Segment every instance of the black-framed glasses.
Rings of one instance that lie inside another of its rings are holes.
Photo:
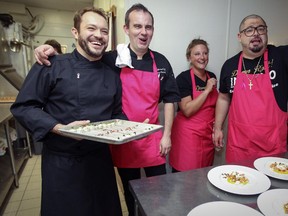
[[[267,26],[263,25],[259,25],[261,26],[254,27],[250,26],[245,29],[244,28],[241,32],[240,30],[240,33],[244,33],[247,37],[250,37],[254,35],[255,34],[255,30],[257,31],[259,35],[262,35],[267,33]]]

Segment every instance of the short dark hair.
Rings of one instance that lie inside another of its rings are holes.
[[[76,28],[78,32],[79,30],[80,32],[80,26],[82,19],[83,14],[84,14],[88,12],[93,12],[99,14],[101,16],[107,21],[107,16],[105,12],[102,8],[89,7],[85,7],[85,8],[79,10],[75,13],[74,18],[74,28]]]
[[[187,60],[189,60],[191,52],[191,49],[197,45],[200,45],[201,44],[207,47],[208,53],[209,51],[208,44],[205,40],[198,38],[197,39],[193,39],[189,44],[186,50],[186,56]]]
[[[125,18],[125,24],[128,28],[129,26],[130,21],[129,17],[130,13],[134,11],[142,11],[146,13],[149,13],[152,19],[152,26],[154,26],[154,18],[151,12],[143,5],[139,3],[133,5],[126,11]]]
[[[51,39],[44,42],[44,44],[46,44],[51,45],[55,50],[56,48],[56,50],[58,54],[62,54],[61,45],[60,43],[53,39]]]
[[[267,25],[264,19],[260,16],[255,14],[251,14],[251,15],[246,16],[241,22],[239,26],[239,32],[240,32],[243,30],[241,29],[247,19],[252,19],[250,18],[254,19],[252,18],[257,19],[261,19],[266,27]]]

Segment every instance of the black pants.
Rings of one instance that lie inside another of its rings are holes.
[[[176,173],[181,171],[177,170],[176,169],[172,167],[172,173]]]
[[[110,153],[109,148],[105,146],[97,151],[84,156],[64,156],[50,152],[44,149],[42,155],[42,189],[41,212],[41,216],[110,216],[122,216],[121,206],[120,203],[114,169]]]
[[[140,168],[117,168],[118,170],[118,172],[122,181],[123,186],[124,190],[124,195],[129,214],[129,216],[134,216],[135,210],[134,203],[134,199],[132,194],[129,189],[129,182],[130,180],[139,179],[141,178],[141,175]],[[165,164],[161,164],[163,165],[148,167],[144,167],[145,175],[148,177],[155,176],[159,175],[166,174],[166,168]]]

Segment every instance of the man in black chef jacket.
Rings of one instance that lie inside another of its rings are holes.
[[[62,136],[59,129],[67,125],[75,125],[116,118],[123,118],[121,103],[121,84],[119,76],[101,61],[102,56],[108,44],[108,26],[104,11],[93,8],[84,8],[75,13],[72,33],[76,40],[76,48],[71,54],[57,55],[49,59],[52,63],[50,67],[34,64],[27,77],[21,89],[15,102],[11,107],[11,111],[14,116],[33,136],[35,140],[43,142],[42,163],[42,189],[41,216],[91,216],[95,215],[108,216],[122,215],[113,166],[109,149],[107,144],[86,140],[79,140],[68,137]]]
[[[135,179],[141,178],[141,174],[140,169],[143,168],[147,177],[166,174],[166,156],[169,152],[171,147],[171,138],[170,140],[171,129],[174,117],[174,103],[181,100],[176,82],[171,65],[164,55],[149,48],[154,32],[154,18],[150,11],[142,4],[134,4],[126,11],[124,30],[129,37],[130,44],[126,46],[118,45],[117,50],[103,54],[103,61],[117,72],[121,78],[123,91],[122,98],[123,109],[129,120],[133,121],[142,122],[146,119],[149,119],[149,123],[158,124],[159,115],[158,108],[158,103],[164,102],[164,131],[159,131],[150,135],[145,138],[120,145],[112,145],[111,149],[114,166],[117,167],[123,186],[125,199],[130,216],[134,216],[134,199],[129,189],[129,181]],[[53,65],[47,59],[47,55],[53,55],[54,51],[53,48],[46,45],[42,45],[35,50],[35,57],[39,64]],[[130,58],[132,65],[127,61],[118,62],[120,55],[119,46],[123,47],[121,53],[129,54],[121,57],[126,60]]]

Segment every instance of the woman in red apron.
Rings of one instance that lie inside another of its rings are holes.
[[[226,153],[226,158],[227,162],[239,161],[251,157],[257,157],[270,155],[280,153],[286,151],[286,146],[287,130],[286,126],[287,122],[287,113],[282,111],[277,104],[271,84],[268,62],[268,49],[264,53],[264,74],[249,74],[238,72],[237,78],[229,111],[228,134]],[[239,60],[238,67],[238,71],[242,71],[243,57],[241,53]],[[259,62],[261,64],[261,56]],[[247,119],[247,113],[249,114]]]
[[[180,110],[174,120],[171,137],[172,145],[169,157],[170,164],[172,167],[173,172],[182,171],[199,168],[212,165],[214,157],[214,145],[212,141],[212,130],[215,113],[215,106],[218,94],[216,87],[216,78],[214,74],[205,70],[209,59],[209,49],[206,41],[199,39],[194,39],[188,46],[186,55],[187,59],[191,61],[191,69],[183,72],[177,77],[177,84],[178,84],[182,99],[179,105]],[[191,84],[187,86],[188,79],[191,79]]]

